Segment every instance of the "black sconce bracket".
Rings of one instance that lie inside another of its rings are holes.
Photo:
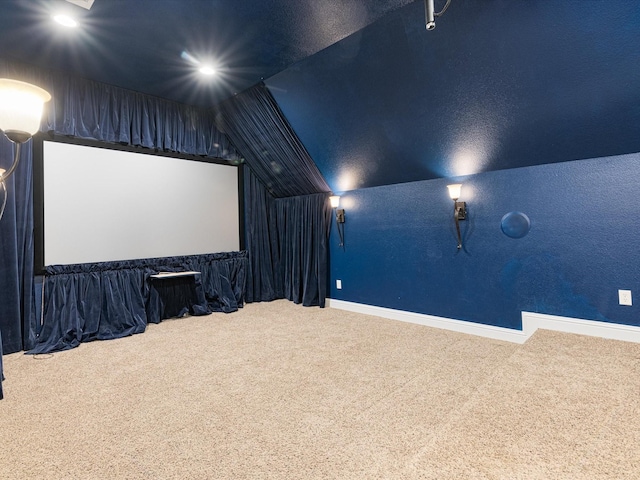
[[[336,221],[336,225],[340,240],[339,246],[344,249],[344,241],[345,213],[345,209],[335,209]]]
[[[454,199],[454,217],[457,236],[458,241],[457,248],[458,250],[462,249],[462,239],[459,222],[466,219],[466,213],[467,215],[466,206],[466,202],[460,202]]]
[[[466,218],[467,211],[466,210],[466,202],[463,202],[455,201],[454,212],[454,214],[457,220],[465,220]]]

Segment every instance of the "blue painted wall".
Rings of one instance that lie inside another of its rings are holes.
[[[640,196],[640,154],[627,155],[483,173],[463,178],[462,200],[468,202],[468,219],[461,224],[465,248],[458,250],[452,213],[453,205],[445,186],[451,181],[441,179],[362,189],[345,193],[340,202],[346,211],[345,249],[339,248],[335,227],[331,238],[331,298],[512,328],[521,328],[521,311],[527,311],[640,326],[638,310],[640,302],[640,217],[634,203]],[[531,230],[521,239],[510,238],[501,231],[501,217],[512,211],[524,212],[531,219]],[[632,307],[618,305],[618,289],[631,289],[636,296]],[[335,290],[335,279],[342,279],[343,290]]]

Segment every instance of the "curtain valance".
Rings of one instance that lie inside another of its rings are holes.
[[[6,77],[35,84],[47,90],[52,96],[52,100],[46,105],[41,131],[113,143],[118,143],[175,152],[240,161],[240,157],[225,135],[215,126],[216,115],[213,110],[193,107],[113,86],[57,72],[45,70],[11,61],[0,59],[0,77]]]
[[[58,265],[45,266],[45,275],[50,276],[66,273],[68,274],[79,273],[88,273],[128,269],[149,269],[156,272],[160,271],[173,272],[183,270],[194,270],[190,267],[222,260],[246,257],[246,252],[243,251],[239,252],[226,252],[195,255],[164,257],[104,262],[78,264]]]

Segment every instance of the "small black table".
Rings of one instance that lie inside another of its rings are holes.
[[[150,292],[147,313],[148,316],[147,321],[151,323],[159,323],[162,319],[180,317],[186,314],[202,314],[202,312],[194,311],[194,307],[203,304],[206,308],[206,303],[203,298],[198,297],[203,296],[202,291],[199,296],[196,281],[196,277],[201,272],[193,271],[179,271],[177,272],[160,272],[156,274],[150,275]]]

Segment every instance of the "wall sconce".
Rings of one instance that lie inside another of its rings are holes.
[[[335,210],[337,230],[340,238],[340,242],[339,246],[344,247],[344,232],[345,214],[344,209],[339,209],[340,196],[334,195],[329,197],[331,207]]]
[[[462,249],[462,241],[459,223],[459,221],[466,219],[466,202],[459,202],[458,199],[460,197],[462,184],[454,184],[446,186],[448,187],[450,197],[454,200],[454,218],[455,222],[458,241],[457,249]]]
[[[4,191],[4,199],[0,213],[0,220],[3,216],[7,192],[5,181],[13,174],[19,162],[21,144],[27,141],[39,130],[44,103],[51,99],[51,95],[39,87],[20,81],[8,79],[0,79],[0,129],[15,145],[14,161],[8,171],[0,167],[0,185]]]

